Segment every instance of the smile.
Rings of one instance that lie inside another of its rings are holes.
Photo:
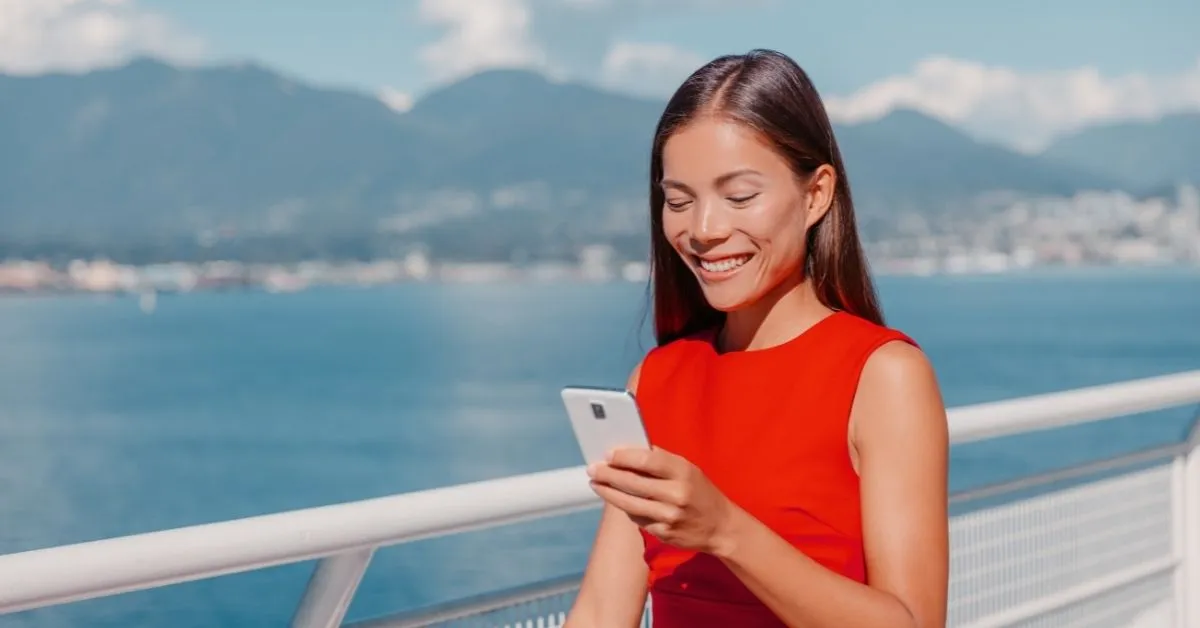
[[[732,274],[745,265],[754,256],[751,254],[746,254],[720,258],[722,259],[710,260],[704,259],[694,256],[694,258],[703,275],[707,278],[719,279]]]

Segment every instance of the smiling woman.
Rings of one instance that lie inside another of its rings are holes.
[[[655,627],[933,627],[945,624],[948,571],[947,469],[948,439],[945,412],[934,373],[924,355],[906,335],[885,326],[857,236],[847,176],[823,104],[805,73],[790,58],[770,50],[719,58],[696,71],[669,101],[654,139],[651,163],[651,216],[655,320],[658,343],[629,377],[654,448],[618,450],[589,470],[593,488],[606,502],[582,587],[566,624],[572,628],[636,626],[649,593]]]

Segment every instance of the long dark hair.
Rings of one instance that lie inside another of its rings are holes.
[[[697,280],[664,236],[662,221],[664,193],[660,186],[663,174],[662,153],[665,142],[687,123],[701,115],[718,115],[745,125],[764,136],[789,163],[797,176],[808,176],[823,164],[831,164],[837,175],[831,208],[808,232],[807,252],[803,267],[821,302],[827,307],[848,312],[881,325],[883,317],[857,233],[852,198],[843,161],[824,105],[806,73],[790,57],[771,50],[754,50],[744,55],[721,56],[695,71],[674,93],[660,118],[653,141],[650,174],[651,264],[655,333],[658,345],[723,323],[724,314],[707,304]]]

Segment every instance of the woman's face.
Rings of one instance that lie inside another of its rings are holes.
[[[832,170],[825,165],[808,181],[799,181],[787,163],[752,130],[718,117],[703,117],[688,124],[667,140],[662,152],[664,201],[662,225],[665,237],[695,275],[709,304],[725,313],[753,304],[772,291],[785,291],[803,281],[802,265],[806,254],[806,232],[829,204],[820,187],[827,186],[832,192]],[[824,208],[813,200],[825,200]]]

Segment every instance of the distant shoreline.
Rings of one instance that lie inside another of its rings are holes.
[[[0,284],[0,299],[25,297],[92,296],[119,298],[145,298],[150,295],[170,296],[203,293],[238,292],[257,292],[269,294],[288,294],[323,289],[348,289],[359,290],[393,287],[409,284],[450,285],[526,285],[530,284],[563,285],[647,284],[649,276],[641,272],[623,275],[618,272],[591,274],[567,271],[552,273],[529,271],[512,265],[465,265],[445,264],[420,278],[406,276],[386,278],[374,281],[349,279],[308,281],[292,279],[269,279],[243,277],[233,281],[179,285],[159,285],[90,287],[62,284],[23,288]],[[873,269],[872,274],[877,280],[912,279],[986,281],[1019,278],[1056,278],[1103,279],[1118,276],[1150,276],[1175,275],[1200,277],[1200,264],[1117,264],[1039,265],[999,270],[976,270],[907,272],[890,269]],[[464,267],[478,272],[463,271]]]

